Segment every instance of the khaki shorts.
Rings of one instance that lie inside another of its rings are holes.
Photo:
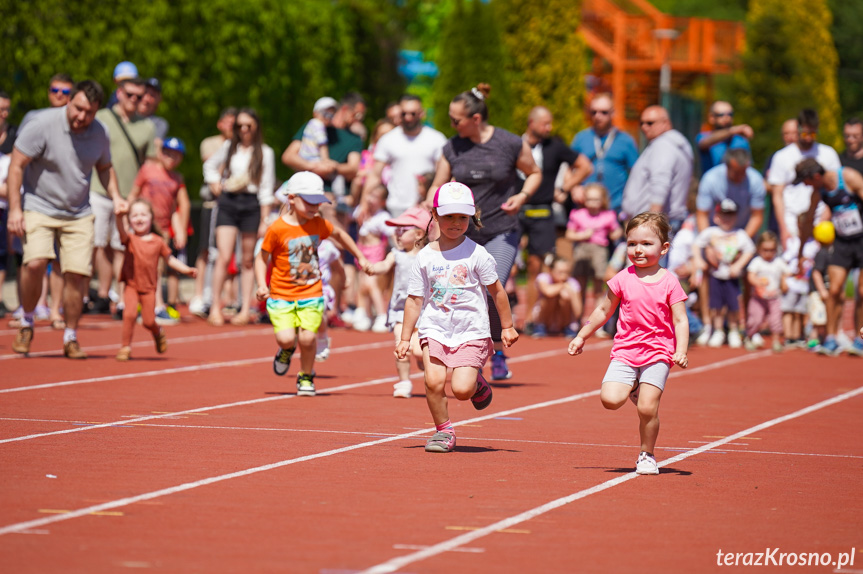
[[[608,263],[608,248],[603,246],[587,242],[580,242],[575,244],[573,252],[573,257],[574,265],[573,276],[580,277],[595,277],[601,280],[604,278],[605,273]]]
[[[90,191],[90,200],[91,208],[95,217],[95,227],[94,246],[100,248],[106,248],[110,243],[110,247],[116,251],[123,251],[124,248],[120,241],[119,234],[116,224],[113,201],[109,198],[100,194]]]
[[[24,218],[26,233],[23,243],[23,264],[36,260],[55,260],[55,240],[59,245],[59,252],[63,271],[86,276],[92,275],[92,263],[94,232],[94,214],[77,219],[58,219],[33,211],[24,211]]]

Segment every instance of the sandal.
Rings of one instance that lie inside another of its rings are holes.
[[[425,452],[430,452],[443,453],[450,452],[454,449],[456,441],[454,433],[449,433],[441,431],[437,431],[427,442],[425,448]]]
[[[158,353],[165,353],[167,349],[167,339],[164,330],[160,328],[158,332],[153,335],[155,346]]]
[[[57,330],[65,330],[66,326],[66,322],[62,319],[54,319],[51,321],[51,325],[52,329]]]
[[[129,361],[131,354],[131,347],[125,346],[120,349],[115,357],[117,361]]]

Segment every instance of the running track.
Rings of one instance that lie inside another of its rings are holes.
[[[91,359],[75,363],[59,356],[61,334],[39,327],[29,360],[11,353],[12,330],[0,330],[0,572],[299,572],[338,574],[357,572],[697,572],[730,570],[717,565],[717,552],[762,552],[768,547],[785,552],[856,553],[856,564],[841,570],[863,572],[863,517],[859,493],[863,463],[863,361],[847,357],[828,359],[797,350],[780,354],[701,348],[691,351],[689,370],[674,369],[662,407],[662,429],[656,454],[662,465],[659,477],[637,477],[632,472],[638,450],[637,417],[631,404],[616,412],[603,411],[596,395],[611,344],[593,340],[582,357],[568,357],[563,339],[520,340],[511,352],[514,378],[496,386],[494,402],[485,412],[451,399],[450,412],[457,427],[457,451],[447,455],[426,454],[422,448],[432,426],[417,376],[412,400],[391,398],[394,370],[389,336],[333,331],[334,351],[329,361],[317,365],[318,397],[294,397],[296,364],[285,379],[272,374],[273,339],[269,327],[211,329],[197,319],[169,329],[169,353],[159,357],[140,328],[129,364],[116,363],[120,323],[87,317],[79,336]],[[816,566],[812,571],[833,572],[834,566]]]

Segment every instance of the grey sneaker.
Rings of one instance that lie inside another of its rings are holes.
[[[425,451],[428,452],[443,453],[450,452],[454,449],[456,441],[454,433],[438,431],[428,440],[425,447]]]
[[[314,374],[299,373],[297,377],[297,396],[314,396],[316,395],[314,380]]]
[[[273,369],[276,375],[282,376],[287,374],[294,349],[280,349],[275,356],[273,363]]]

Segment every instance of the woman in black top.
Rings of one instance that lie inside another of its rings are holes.
[[[518,212],[540,185],[542,176],[529,147],[519,136],[489,124],[486,100],[491,88],[486,84],[481,84],[475,88],[457,95],[449,105],[449,118],[458,135],[450,138],[444,148],[427,201],[431,204],[436,188],[449,181],[459,181],[472,189],[477,207],[481,210],[483,229],[470,228],[466,236],[486,248],[496,260],[499,280],[505,285],[517,255],[520,236]],[[501,338],[502,326],[494,305],[489,303],[489,314],[492,336],[496,351],[492,359],[492,377],[497,380],[510,378],[511,374],[506,365]],[[523,172],[526,178],[522,183],[516,170]]]

